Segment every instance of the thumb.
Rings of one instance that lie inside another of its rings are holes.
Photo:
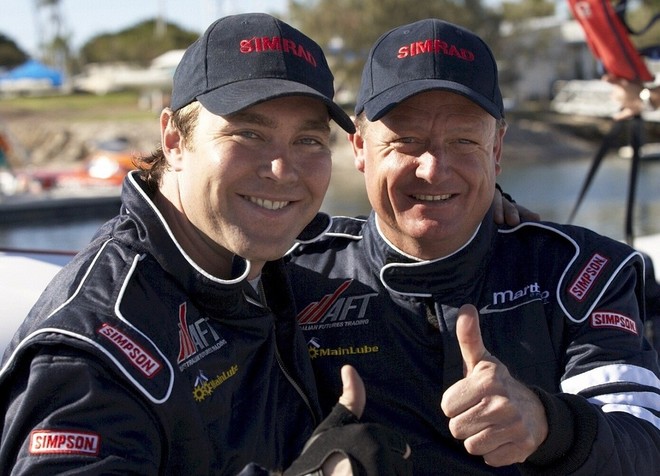
[[[357,371],[351,365],[344,365],[341,369],[341,373],[343,388],[343,392],[338,402],[342,404],[358,418],[362,416],[366,402],[366,392],[364,384]]]
[[[459,309],[456,327],[456,334],[465,366],[466,375],[470,373],[477,364],[484,358],[490,355],[483,343],[479,323],[479,315],[477,309],[472,305],[466,304]]]

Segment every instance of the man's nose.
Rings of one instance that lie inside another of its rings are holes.
[[[439,148],[437,149],[427,151],[418,158],[418,165],[416,171],[416,176],[428,182],[432,183],[442,177],[447,171],[447,161],[444,153]]]
[[[269,158],[267,163],[262,168],[262,173],[266,177],[270,178],[274,180],[288,182],[298,180],[298,174],[297,169],[291,157],[291,154],[281,149]]]

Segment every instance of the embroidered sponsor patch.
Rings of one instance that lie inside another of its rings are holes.
[[[228,341],[221,337],[210,323],[208,318],[203,317],[195,320],[189,324],[188,317],[187,303],[180,304],[178,312],[179,318],[179,351],[177,362],[181,371],[182,371],[223,347]]]
[[[378,345],[372,345],[350,346],[330,348],[325,348],[320,346],[317,339],[314,338],[308,342],[308,349],[310,357],[312,360],[325,357],[340,357],[371,354],[380,352],[380,349]]]
[[[425,40],[417,41],[407,44],[402,45],[397,52],[397,58],[400,59],[421,54],[432,54],[456,57],[462,60],[470,62],[474,61],[475,57],[475,53],[468,49],[460,47],[460,45],[450,44],[443,40],[434,38],[430,38]]]
[[[97,332],[112,342],[129,360],[137,369],[147,377],[151,378],[157,374],[162,368],[162,364],[153,357],[141,346],[125,334],[116,328],[106,323],[105,322]]]
[[[92,456],[98,455],[100,450],[100,437],[97,433],[76,431],[66,431],[42,429],[31,431],[29,441],[29,453],[33,455],[60,454]]]
[[[254,37],[240,40],[240,52],[244,54],[278,51],[298,57],[303,59],[314,67],[318,66],[316,60],[312,53],[304,48],[304,46],[284,37]]]
[[[577,300],[581,302],[585,299],[591,289],[607,263],[609,262],[609,259],[597,253],[595,253],[590,260],[580,272],[575,280],[569,288],[569,293]]]
[[[635,320],[627,316],[618,313],[598,311],[591,314],[591,326],[594,328],[612,328],[619,329],[638,335],[638,329]]]
[[[351,284],[352,280],[346,280],[335,291],[322,297],[319,301],[310,303],[297,315],[297,319],[303,330],[307,331],[365,325],[370,323],[368,308],[371,299],[379,295],[376,293],[342,296]]]
[[[238,365],[232,365],[229,369],[223,372],[212,379],[210,379],[200,370],[193,389],[193,397],[197,402],[201,402],[212,395],[217,388],[230,378],[236,375],[238,371]]]
[[[319,321],[330,308],[334,305],[341,295],[351,284],[352,280],[348,280],[343,283],[331,294],[326,294],[321,300],[309,304],[299,313],[297,317],[299,324],[315,323]]]

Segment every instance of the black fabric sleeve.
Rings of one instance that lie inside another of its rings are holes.
[[[570,474],[580,467],[587,459],[598,430],[598,419],[595,408],[586,400],[580,396],[564,393],[553,395],[538,388],[531,388],[539,398],[544,406],[548,423],[548,436],[538,449],[519,467],[523,474],[543,475]]]

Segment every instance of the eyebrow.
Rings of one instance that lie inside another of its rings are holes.
[[[275,129],[277,126],[277,121],[270,117],[250,111],[238,111],[240,112],[233,113],[228,116],[231,120],[249,123]],[[304,130],[329,131],[330,129],[329,120],[307,120],[302,123],[301,129]]]
[[[272,128],[276,127],[276,122],[271,118],[264,115],[248,111],[239,111],[228,115],[228,118],[234,121],[240,121]]]

